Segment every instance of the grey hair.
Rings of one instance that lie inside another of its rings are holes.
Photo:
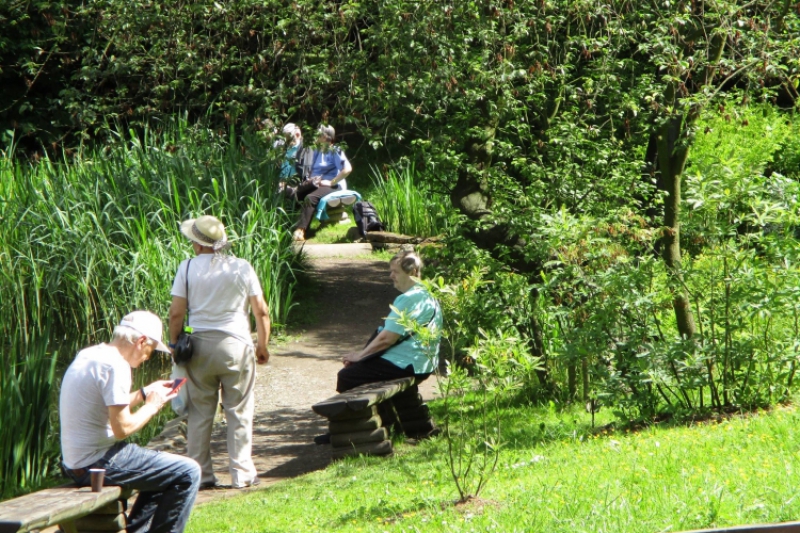
[[[134,345],[140,337],[145,336],[140,332],[130,327],[118,325],[114,329],[112,335],[112,342],[122,340],[128,344]],[[158,343],[152,339],[148,338],[148,345],[155,345]]]
[[[335,129],[329,125],[321,124],[318,129],[318,133],[326,137],[330,143],[334,141],[335,135]]]
[[[392,263],[397,262],[405,274],[419,276],[424,265],[420,257],[414,251],[402,251],[393,257],[391,261]]]

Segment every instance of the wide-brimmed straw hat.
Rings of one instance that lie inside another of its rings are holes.
[[[182,234],[190,240],[203,246],[210,247],[217,251],[226,247],[228,243],[224,225],[220,220],[213,216],[205,215],[194,219],[186,220],[181,225],[180,229]]]

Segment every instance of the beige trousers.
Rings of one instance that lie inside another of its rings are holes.
[[[187,366],[188,380],[188,411],[187,452],[190,457],[198,462],[202,469],[201,483],[216,482],[210,450],[210,444],[214,419],[221,392],[221,400],[227,424],[227,448],[229,456],[229,468],[233,487],[242,487],[251,484],[258,474],[252,459],[252,428],[254,412],[254,388],[256,373],[256,363],[254,349],[243,342],[222,332],[206,331],[192,334],[194,348],[193,357]]]

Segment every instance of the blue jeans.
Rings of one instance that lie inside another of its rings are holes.
[[[133,444],[118,442],[104,456],[90,467],[106,469],[104,485],[115,485],[140,491],[129,514],[127,532],[132,533],[180,533],[184,531],[199,488],[201,472],[199,465],[192,459],[172,454],[145,449]],[[88,471],[82,476],[72,478],[80,486],[90,486],[90,475]]]

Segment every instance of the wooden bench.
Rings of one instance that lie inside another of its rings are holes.
[[[103,487],[100,492],[91,492],[91,487],[80,487],[69,485],[42,490],[0,503],[0,533],[13,533],[32,532],[53,526],[59,526],[64,533],[103,532],[125,532],[127,526],[126,521],[127,500],[131,493],[116,486]]]
[[[393,451],[387,426],[396,424],[408,437],[421,438],[432,436],[438,431],[431,417],[430,412],[419,391],[414,376],[402,379],[366,384],[336,395],[311,407],[316,413],[327,418],[331,435],[332,455],[334,459],[362,454],[367,455],[390,455]],[[384,421],[379,413],[381,410],[397,420]],[[378,408],[383,403],[383,409]]]

